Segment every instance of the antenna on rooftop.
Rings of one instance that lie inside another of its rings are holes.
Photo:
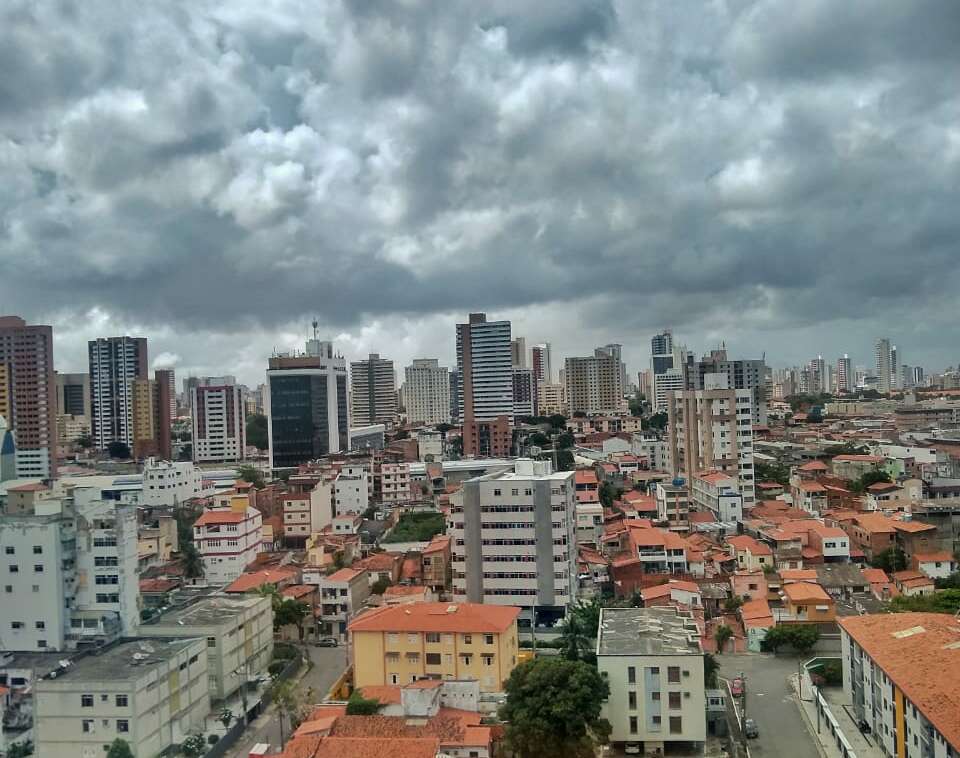
[[[319,324],[317,319],[315,317],[312,322],[313,334],[313,338],[314,340],[318,339],[318,328]]]

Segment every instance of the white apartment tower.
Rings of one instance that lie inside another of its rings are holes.
[[[234,495],[228,508],[207,509],[193,525],[194,541],[204,566],[204,577],[210,585],[224,585],[234,581],[255,558],[262,549],[262,516],[259,510],[250,505],[247,495]]]
[[[99,338],[88,342],[89,374],[91,398],[91,423],[94,446],[105,450],[111,442],[118,441],[127,444],[132,450],[134,441],[133,426],[133,381],[148,379],[146,338],[122,337]]]
[[[244,407],[241,388],[235,384],[233,377],[208,377],[201,379],[191,391],[192,425],[192,454],[194,463],[214,463],[243,461],[246,444]]]
[[[412,424],[431,424],[448,423],[450,419],[450,384],[449,369],[438,365],[438,359],[414,359],[410,366],[405,367],[405,396],[407,420]]]
[[[853,391],[854,387],[854,376],[852,371],[851,360],[847,354],[837,360],[836,377],[836,388],[839,393],[848,393]]]
[[[351,426],[358,427],[381,423],[390,426],[397,422],[398,412],[398,402],[393,361],[381,358],[378,354],[370,354],[367,359],[351,363]]]
[[[512,471],[495,473],[467,480],[460,492],[455,494],[449,521],[449,533],[453,536],[452,551],[454,601],[517,606],[523,608],[528,619],[535,606],[540,617],[559,618],[575,599],[576,577],[575,529],[576,525],[574,471],[553,472],[550,462],[518,459]]]
[[[888,338],[880,338],[876,344],[876,369],[878,380],[877,390],[882,393],[889,393],[894,386],[893,381],[892,352],[890,341]]]

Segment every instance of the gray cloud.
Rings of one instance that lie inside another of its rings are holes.
[[[552,339],[563,353],[587,350],[597,341],[622,341],[633,369],[645,363],[649,332],[670,325],[698,350],[725,338],[739,352],[788,363],[846,351],[868,363],[872,339],[885,333],[901,343],[905,361],[939,368],[956,361],[942,319],[958,289],[960,122],[960,11],[946,2],[714,0],[692,15],[680,3],[573,0],[551,3],[441,1],[296,3],[210,2],[163,4],[24,2],[0,10],[0,310],[56,323],[60,361],[82,362],[76,344],[97,329],[140,330],[189,370],[258,372],[272,346],[302,338],[302,325],[315,316],[352,349],[452,357],[452,322],[475,308],[510,315],[530,339]]]

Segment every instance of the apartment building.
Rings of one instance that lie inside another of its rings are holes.
[[[538,400],[538,409],[540,414],[547,416],[559,414],[565,416],[568,412],[565,387],[562,383],[538,382],[537,386]]]
[[[510,470],[470,479],[452,499],[448,533],[452,537],[453,593],[455,601],[522,607],[528,619],[535,609],[540,619],[562,618],[567,606],[576,600],[575,531],[576,527],[574,471],[553,472],[550,462],[518,459]]]
[[[245,457],[246,439],[246,425],[242,389],[235,384],[232,377],[204,377],[191,389],[192,427],[192,455],[194,463],[221,463],[242,461]]]
[[[206,717],[210,710],[206,645],[203,639],[175,639],[143,638],[117,644],[72,661],[36,682],[34,687],[35,731],[36,753],[44,758],[102,758],[105,747],[118,738],[125,740],[137,758],[158,756],[184,740],[190,734],[204,729]]]
[[[312,534],[320,532],[334,520],[333,483],[326,481],[319,481],[310,490],[300,493],[290,493],[282,495],[282,512],[283,536],[286,545],[302,544]]]
[[[370,583],[367,571],[344,568],[319,579],[318,588],[320,603],[318,619],[322,636],[334,637],[341,643],[346,642],[348,624],[363,607],[370,594]]]
[[[618,414],[624,409],[624,395],[622,365],[618,357],[598,349],[594,356],[565,358],[564,367],[564,384],[568,411],[572,414],[580,412],[590,415],[599,414]]]
[[[700,472],[692,479],[692,501],[697,510],[712,513],[718,522],[743,522],[743,499],[737,487],[738,483],[734,477],[720,472]]]
[[[541,343],[531,346],[531,365],[538,384],[553,382],[553,377],[551,351],[551,343]]]
[[[154,379],[144,378],[134,378],[129,383],[131,423],[132,453],[133,457],[139,460],[152,456],[167,460],[172,458],[172,451],[169,380],[161,376],[158,370]]]
[[[507,606],[494,607],[469,603],[415,603],[386,606],[368,611],[349,623],[355,687],[407,684],[422,679],[479,681],[481,692],[500,692],[517,662],[518,648],[517,621],[520,609]]]
[[[363,514],[370,505],[370,477],[366,467],[361,464],[349,464],[342,467],[334,482],[333,488],[334,494],[334,515]]]
[[[662,755],[673,750],[701,750],[706,737],[705,689],[702,651],[699,632],[693,618],[671,607],[602,608],[597,638],[597,668],[609,683],[610,693],[602,708],[602,714],[611,724],[610,742],[631,752],[636,747],[644,755]]]
[[[411,491],[410,466],[406,463],[385,463],[380,466],[379,474],[381,502],[386,505],[393,505],[410,501],[413,497]]]
[[[513,368],[513,401],[514,407],[513,414],[514,422],[522,417],[538,415],[538,405],[537,382],[533,370],[528,368]]]
[[[56,477],[57,413],[52,331],[51,326],[29,325],[21,318],[14,316],[0,316],[0,413],[17,442],[14,459],[17,478],[51,478]]]
[[[247,495],[233,495],[228,508],[207,509],[193,525],[194,543],[203,561],[205,578],[210,585],[226,585],[236,580],[263,549],[262,518],[260,511],[250,505]]]
[[[726,543],[730,551],[731,557],[735,559],[738,570],[754,571],[763,570],[768,567],[772,568],[774,564],[772,549],[767,544],[747,535],[739,535],[732,537],[728,537]]]
[[[92,436],[95,447],[105,450],[111,442],[118,441],[125,443],[132,449],[134,441],[133,392],[134,380],[148,380],[147,339],[124,336],[91,340],[88,344],[89,372],[91,397]]]
[[[75,487],[52,491],[40,485],[25,485],[8,490],[5,511],[0,517],[0,555],[2,559],[2,606],[6,610],[0,623],[0,649],[22,651],[66,650],[82,644],[104,643],[125,635],[135,635],[139,622],[139,587],[137,573],[137,522],[135,508],[102,499],[101,490],[91,487]]]
[[[407,421],[411,424],[431,424],[448,423],[450,419],[450,375],[448,367],[440,367],[436,358],[424,359],[413,359],[411,365],[405,367],[404,395]]]
[[[511,325],[509,321],[487,321],[485,313],[471,313],[467,323],[456,325],[458,413],[462,426],[463,454],[469,457],[496,457],[509,455],[512,448],[512,431],[511,420],[514,413],[513,390],[513,374],[511,356]]]
[[[709,375],[721,374],[727,376],[727,386],[731,389],[746,389],[751,391],[751,407],[753,424],[767,424],[767,397],[768,391],[767,368],[764,360],[729,360],[726,349],[722,348],[717,350],[713,350],[699,361],[688,360],[686,367],[686,390],[705,390]],[[819,374],[824,375],[823,360],[819,359]]]
[[[690,497],[688,488],[678,480],[673,483],[658,482],[655,491],[655,499],[657,506],[657,516],[660,521],[667,522],[667,526],[670,531],[686,534],[689,530]]]
[[[713,374],[706,377],[707,389],[675,392],[668,398],[669,436],[673,475],[684,477],[688,487],[699,471],[713,470],[733,476],[737,481],[737,489],[743,497],[743,508],[751,508],[755,502],[755,491],[753,467],[752,390],[727,389],[727,377],[722,374]]]
[[[351,363],[351,423],[354,427],[381,423],[391,427],[398,421],[398,398],[396,390],[396,381],[393,361],[382,358],[377,354],[370,354],[367,359]]]
[[[171,462],[150,457],[144,461],[142,475],[142,489],[141,502],[147,507],[173,507],[195,498],[211,494],[213,487],[205,486],[202,471],[189,462]]]
[[[186,607],[175,608],[144,624],[140,631],[144,636],[168,638],[189,638],[205,640],[210,700],[215,702],[225,700],[247,683],[266,676],[274,646],[273,614],[270,598],[251,594],[205,597]]]
[[[960,754],[960,703],[957,699],[957,681],[960,674],[960,631],[954,618],[946,614],[901,613],[858,616],[840,619],[844,693],[857,718],[868,725],[884,755],[901,758],[954,758]]]

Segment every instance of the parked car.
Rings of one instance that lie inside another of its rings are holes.
[[[755,720],[748,718],[744,724],[744,734],[746,738],[757,738],[759,735],[759,731]]]
[[[338,642],[335,638],[331,637],[322,637],[317,641],[316,645],[319,647],[338,647]]]
[[[743,696],[743,680],[739,677],[735,677],[731,682],[731,694],[736,697]]]
[[[630,755],[639,755],[641,751],[639,743],[626,743],[624,747],[624,753]]]

